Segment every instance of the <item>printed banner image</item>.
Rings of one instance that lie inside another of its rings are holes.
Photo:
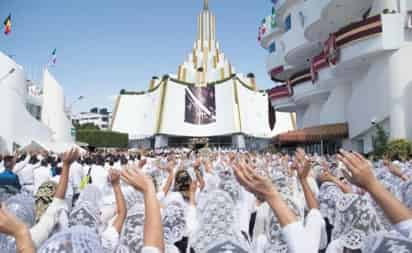
[[[198,125],[204,125],[214,123],[216,122],[216,109],[215,86],[204,87],[200,87],[190,86],[185,89],[185,122],[188,123]]]

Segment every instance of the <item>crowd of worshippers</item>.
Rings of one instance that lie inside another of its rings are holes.
[[[181,149],[166,149],[137,154],[125,153],[81,153],[74,148],[62,154],[40,153],[19,153],[0,157],[0,252],[38,253],[98,253],[102,252],[125,253],[153,252],[180,253],[313,253],[317,252],[336,253],[381,253],[385,252],[402,253],[412,252],[412,160],[394,161],[386,159],[371,161],[356,153],[343,150],[332,156],[308,155],[299,147],[293,155],[261,153],[232,150],[213,150],[205,149],[198,152]]]

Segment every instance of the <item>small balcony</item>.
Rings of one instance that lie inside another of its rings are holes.
[[[340,28],[350,23],[362,20],[364,16],[372,6],[374,0],[307,0],[304,4],[303,12],[305,27],[305,37],[311,41],[324,41],[332,33],[336,31]]]
[[[276,110],[283,112],[293,112],[295,109],[295,104],[291,96],[292,96],[292,90],[286,85],[278,85],[269,90],[268,93],[272,103],[272,105],[275,109]]]

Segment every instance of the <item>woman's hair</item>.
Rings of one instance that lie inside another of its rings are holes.
[[[176,173],[175,178],[175,180],[174,191],[182,193],[182,194],[186,200],[187,199],[190,188],[190,186],[192,182],[192,180],[189,174],[186,170],[180,170]]]

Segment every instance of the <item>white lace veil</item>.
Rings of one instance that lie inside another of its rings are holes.
[[[128,210],[127,216],[123,225],[122,230],[120,237],[119,247],[116,252],[119,253],[140,253],[143,246],[144,225],[145,213],[144,205],[142,203],[138,203]]]
[[[401,189],[402,195],[402,200],[405,205],[410,209],[412,209],[412,179],[410,179],[402,185],[402,191]]]
[[[191,244],[196,253],[213,252],[228,252],[225,249],[229,247],[236,251],[231,252],[248,252],[249,246],[246,240],[235,227],[235,204],[233,200],[227,192],[220,190],[215,190],[205,195],[204,195],[198,206],[199,220],[199,228],[196,232],[191,241]]]
[[[338,201],[336,206],[338,211],[335,226],[332,235],[332,239],[339,239],[343,243],[344,247],[353,250],[361,248],[364,240],[369,234],[379,232],[384,230],[383,226],[374,208],[367,198],[356,194],[344,194]]]
[[[288,246],[284,237],[283,238],[282,229],[277,217],[273,212],[270,212],[269,221],[266,225],[265,230],[268,241],[264,247],[264,253],[288,253]],[[295,202],[289,198],[286,198],[285,200],[288,206],[295,214],[300,221],[303,217],[303,214],[301,210]]]
[[[342,196],[343,196],[343,193],[339,187],[335,184],[331,182],[324,182],[321,186],[319,192],[319,199],[320,211],[323,216],[323,217],[327,218],[330,224],[334,225],[336,218],[336,214],[337,212],[336,207],[336,203],[338,199]]]
[[[13,214],[18,218],[30,228],[34,225],[35,221],[35,201],[33,197],[25,193],[20,193],[22,194],[15,195],[7,199],[5,203],[7,210]],[[0,248],[2,253],[12,253],[16,252],[16,246],[15,239],[12,237],[4,234],[0,234]]]
[[[412,240],[403,237],[393,233],[382,233],[373,234],[367,237],[364,244],[362,248],[362,252],[373,253],[408,253],[412,252]]]
[[[179,241],[183,238],[186,226],[185,213],[185,207],[183,202],[177,201],[173,201],[165,205],[167,206],[163,209],[162,216],[162,220],[164,236],[165,243],[172,245]]]
[[[70,228],[56,234],[47,240],[40,248],[37,252],[40,253],[99,253],[104,252],[101,243],[100,239],[95,231],[87,227],[83,226],[75,226]]]

